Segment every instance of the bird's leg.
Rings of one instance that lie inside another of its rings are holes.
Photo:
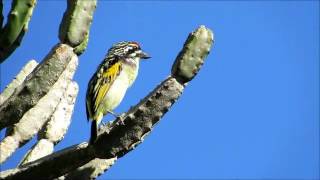
[[[101,121],[101,125],[104,126],[108,123],[107,122]]]
[[[124,123],[124,119],[125,113],[123,113],[118,116],[118,117],[120,121],[121,124],[124,125],[126,125]]]
[[[106,111],[111,114],[115,117],[118,118],[120,116],[112,111],[108,110]]]
[[[124,113],[120,114],[120,115],[108,110],[107,112],[111,114],[115,117],[120,120],[121,124],[124,125],[124,121],[123,123],[124,117]]]

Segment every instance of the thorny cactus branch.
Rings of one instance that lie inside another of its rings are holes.
[[[8,58],[21,44],[21,42],[27,30],[27,28],[23,28],[23,29],[13,43],[9,47],[3,48],[1,49],[0,47],[0,64]]]
[[[74,179],[81,180],[93,179],[93,178],[97,177],[106,171],[106,169],[108,169],[116,162],[117,158],[116,157],[114,158],[106,159],[102,159],[96,158],[92,160],[86,164],[80,167],[64,176],[59,177],[58,179],[70,180]]]
[[[62,23],[60,24],[59,35],[61,42],[68,43],[68,44],[73,47],[82,46],[85,46],[79,49],[85,49],[88,37],[89,32],[89,28],[93,17],[93,13],[96,7],[97,1],[95,0],[68,0],[67,3],[67,9],[63,17]],[[77,50],[80,51],[82,50]]]
[[[59,44],[53,48],[49,55],[45,58],[43,62],[37,66],[35,70],[29,75],[22,85],[18,87],[12,95],[4,102],[0,108],[0,130],[6,127],[14,124],[18,122],[22,117],[24,113],[36,105],[40,99],[48,93],[51,88],[59,78],[62,73],[66,68],[72,58],[77,56],[73,52],[73,50],[69,45]]]
[[[190,34],[183,48],[179,54],[172,68],[172,75],[178,82],[177,87],[181,84],[183,88],[188,81],[192,80],[195,75],[197,74],[210,50],[211,46],[213,42],[213,35],[211,31],[203,26],[200,26],[196,31]],[[159,111],[159,106],[152,103],[152,94],[159,97],[155,97],[156,101],[162,102],[163,104],[167,101],[167,105],[174,103],[165,99],[165,97],[160,97],[162,93],[161,87],[165,87],[164,84],[169,83],[168,87],[175,87],[175,81],[170,82],[170,77],[164,82],[160,85],[158,90],[154,90],[155,93],[152,93],[141,101],[140,105],[136,112],[136,114],[138,110],[138,115],[140,110],[146,112],[139,115],[141,119],[140,123],[145,125],[146,130],[148,130],[150,126],[148,120],[152,119],[152,128],[156,123],[159,117],[155,116],[148,118],[148,114],[154,114],[161,116]],[[98,164],[96,159],[83,166],[87,168],[86,169],[85,173],[81,172],[79,167],[73,174],[73,176],[78,177],[82,175],[84,179],[95,178],[99,175],[106,171],[114,164],[116,159],[110,158],[112,159],[99,159]],[[128,132],[122,138],[119,142],[120,146],[116,146],[119,147],[125,147],[123,153],[118,147],[117,151],[121,152],[120,154],[129,152],[131,148],[134,148],[137,144],[141,143],[146,136],[150,131],[143,134],[140,139],[136,137],[130,135],[134,134],[138,134],[143,129],[132,127],[134,133]],[[131,125],[128,125],[118,119],[116,121],[103,127],[99,129],[100,134],[106,133],[106,136],[109,132],[111,134],[114,125],[118,126],[124,124],[125,128]],[[137,106],[130,112],[126,113],[126,116],[132,116]],[[165,94],[174,94],[173,91],[164,90]],[[136,115],[134,118],[136,123],[138,124],[138,119]],[[88,174],[89,170],[91,170],[92,174]],[[109,140],[106,145],[110,144]],[[144,107],[143,102],[144,102],[146,107]],[[165,112],[166,110],[165,106],[164,108]],[[117,130],[116,133],[120,133]],[[76,173],[79,176],[75,176]],[[114,137],[113,139],[118,140]],[[134,142],[129,142],[131,140]],[[98,171],[100,173],[97,175]],[[137,142],[136,139],[139,139]],[[150,112],[154,110],[154,112]],[[130,136],[132,139],[130,140]]]
[[[29,162],[48,154],[53,151],[53,146],[59,142],[63,137],[70,123],[74,102],[76,98],[78,90],[77,84],[71,81],[74,72],[75,72],[78,61],[76,54],[79,55],[86,49],[89,37],[89,30],[96,5],[96,0],[85,1],[81,0],[69,0],[67,10],[60,26],[60,30],[59,36],[62,42],[55,46],[42,62],[27,76],[31,70],[27,73],[22,73],[25,77],[18,78],[6,90],[1,96],[0,117],[0,130],[7,127],[7,137],[1,142],[0,147],[1,152],[0,163],[10,156],[14,150],[21,146],[36,134],[42,128],[43,128],[39,135],[40,139],[38,144],[25,157],[20,166],[22,167]],[[16,22],[21,23],[23,14],[25,12],[24,5],[34,6],[36,0],[14,0],[12,7],[17,7],[19,17]],[[6,53],[15,49],[11,48],[19,43],[25,31],[21,32],[9,48],[5,49]],[[68,96],[61,98],[66,90],[69,83]],[[27,29],[29,19],[27,18],[25,22],[23,30]],[[0,35],[0,42],[9,42],[8,36],[2,40]],[[31,16],[32,10],[27,12],[27,16]],[[9,36],[16,32],[8,31]],[[91,156],[85,156],[84,161],[88,158]],[[74,164],[75,168],[81,165]],[[16,15],[17,11],[14,11],[13,15]],[[34,4],[28,4],[29,1],[34,3]],[[70,154],[68,157],[74,157]],[[47,122],[46,127],[43,125]],[[69,172],[67,168],[65,172]],[[80,29],[80,34],[77,30]]]
[[[71,81],[68,85],[67,91],[65,93],[59,105],[54,113],[43,129],[39,132],[38,137],[38,139],[47,139],[56,144],[62,140],[71,122],[71,117],[73,109],[78,92],[79,88],[77,83],[75,81]]]
[[[71,116],[73,112],[73,109],[77,94],[78,94],[78,86],[76,82],[70,81],[66,90],[54,113],[52,115],[47,123],[46,123],[44,128],[38,133],[38,137],[39,141],[34,146],[26,155],[19,166],[23,165],[29,162],[33,161],[50,154],[54,151],[54,145],[58,143],[61,139],[62,140],[70,124],[71,120]]]
[[[22,118],[13,127],[11,132],[7,133],[8,136],[3,139],[0,144],[0,149],[1,153],[0,158],[0,163],[4,162],[17,148],[22,146],[34,136],[43,126],[48,120],[48,119],[56,109],[57,106],[68,85],[69,84],[65,82],[70,82],[73,76],[77,66],[78,60],[77,56],[73,56],[66,68],[61,75],[58,80],[44,97],[40,99],[38,103],[32,108],[24,114]]]
[[[38,64],[35,60],[31,60],[26,64],[15,78],[4,90],[0,95],[0,106],[11,96],[16,88],[23,83],[23,82],[27,76],[28,75],[31,73]]]
[[[0,39],[0,63],[1,63],[19,46],[22,39],[24,35],[28,28],[28,24],[32,15],[36,2],[36,0],[13,0],[12,3],[11,10],[8,16],[8,20],[6,24],[2,30],[1,28]],[[0,17],[1,24],[2,26],[2,22],[3,18],[4,17]],[[2,10],[2,0],[1,2],[1,12]],[[1,15],[2,16],[2,12]]]
[[[96,5],[96,0],[85,1],[81,0],[70,0],[68,3],[68,7],[66,11],[60,27],[60,32],[59,36],[62,41],[68,43],[66,44],[61,44],[55,47],[51,52],[44,60],[26,80],[23,84],[16,89],[14,94],[0,106],[0,131],[4,128],[12,125],[18,122],[26,111],[35,106],[40,99],[46,94],[57,80],[74,54],[74,53],[70,51],[74,51],[78,54],[82,53],[86,47],[90,25],[91,25],[92,18]],[[76,39],[77,44],[68,44],[71,38]],[[78,33],[75,29],[80,28],[82,33]],[[68,45],[70,45],[77,49],[74,49]],[[24,0],[18,3],[20,3],[28,0]]]
[[[168,110],[179,97],[184,89],[184,86],[178,82],[174,77],[169,77],[164,81],[137,105],[132,108],[125,114],[123,119],[117,119],[99,135],[94,145],[93,144],[96,155],[96,157],[106,159],[114,157],[121,157],[133,149],[144,140],[144,137],[151,131],[153,127]]]
[[[196,31],[190,34],[182,50],[177,58],[172,70],[172,74],[139,103],[128,111],[124,116],[124,119],[117,119],[108,126],[101,128],[98,138],[95,144],[89,146],[85,143],[63,150],[30,163],[18,168],[5,171],[0,177],[8,179],[19,178],[56,178],[61,176],[68,177],[67,173],[72,172],[82,173],[93,179],[98,174],[92,174],[81,171],[81,168],[86,171],[91,168],[91,172],[95,172],[95,170],[104,166],[106,171],[108,168],[107,159],[116,158],[120,158],[140,144],[143,140],[150,132],[154,126],[180,96],[187,82],[191,80],[196,75],[200,68],[210,49],[213,42],[213,36],[212,31],[201,25]],[[96,158],[106,159],[101,163],[95,163],[92,161]],[[77,174],[72,174],[74,178]]]
[[[91,146],[86,143],[75,145],[70,147],[54,153],[50,155],[37,160],[26,164],[14,169],[10,169],[2,172],[0,172],[0,179],[52,179],[60,176],[67,173],[76,168],[88,162],[94,158],[93,155]]]

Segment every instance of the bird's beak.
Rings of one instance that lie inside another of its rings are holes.
[[[140,57],[142,59],[148,59],[152,57],[150,56],[146,53],[142,51],[141,50]]]

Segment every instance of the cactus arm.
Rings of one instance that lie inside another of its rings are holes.
[[[10,46],[2,48],[0,48],[0,63],[1,63],[7,59],[5,58],[8,58],[14,51],[17,47],[19,47],[24,36],[26,31],[22,30],[14,42]]]
[[[114,162],[105,163],[113,158],[119,158],[125,155],[132,150],[143,141],[163,116],[181,95],[186,85],[197,73],[200,69],[203,62],[210,49],[213,42],[213,36],[212,31],[202,26],[189,36],[181,52],[174,64],[182,64],[174,68],[171,75],[167,78],[147,96],[127,112],[122,119],[117,119],[110,124],[100,128],[97,140],[94,144],[90,145],[83,143],[52,154],[18,168],[4,171],[0,178],[13,179],[18,179],[22,177],[28,179],[32,178],[35,179],[43,177],[50,179],[62,176],[61,178],[76,177],[83,175],[89,178],[93,178],[99,175],[110,167]],[[96,158],[105,159],[105,162],[101,163],[101,161],[96,162]],[[184,68],[184,73],[178,73]]]
[[[93,14],[95,10],[97,2],[96,0],[68,0],[66,13],[65,11],[59,30],[59,37],[61,41],[70,45],[73,47],[75,47],[81,44],[85,41],[88,36],[91,23],[93,18]]]
[[[33,137],[38,132],[51,117],[55,116],[54,112],[58,110],[58,105],[61,106],[62,97],[66,90],[68,85],[72,78],[76,69],[78,63],[78,59],[75,55],[58,79],[50,89],[48,93],[37,102],[37,104],[25,113],[18,123],[14,124],[11,128],[7,128],[6,136],[0,143],[0,152],[2,152],[0,156],[0,163],[2,163],[8,159],[17,148],[21,147]]]
[[[69,126],[71,122],[71,118],[73,111],[73,109],[78,91],[78,87],[77,83],[70,80],[64,83],[67,84],[67,88],[63,95],[59,103],[56,107],[49,120],[43,126],[42,124],[42,129],[38,133],[38,142],[30,150],[24,157],[19,165],[20,166],[50,154],[54,152],[54,146],[59,143],[59,141],[63,139]]]
[[[14,79],[9,85],[7,85],[3,92],[0,95],[0,106],[11,96],[16,88],[21,85],[26,78],[34,69],[38,64],[35,60],[30,60],[20,71]]]
[[[7,22],[3,29],[1,29],[0,38],[0,63],[1,63],[19,46],[22,39],[24,35],[28,28],[28,22],[29,22],[33,12],[36,2],[36,0],[13,0],[10,13],[9,13]]]
[[[122,120],[118,119],[111,124],[111,127],[108,127],[102,131],[94,145],[97,152],[97,157],[102,158],[121,157],[133,149],[144,140],[147,134],[149,134],[154,126],[169,109],[180,96],[186,85],[199,71],[211,48],[213,41],[213,34],[211,30],[201,25],[197,30],[191,33],[187,39],[172,68],[172,74],[164,81],[152,92],[137,105],[127,112]],[[99,149],[103,149],[105,151],[99,151]]]
[[[12,96],[5,101],[0,108],[0,130],[6,127],[16,123],[21,119],[25,112],[35,106],[40,99],[45,96],[57,80],[69,63],[72,57],[76,56],[73,52],[73,48],[67,45],[63,44],[59,44],[53,48],[51,52],[36,68],[28,77],[23,84],[16,89]]]
[[[77,54],[79,56],[84,52],[87,46],[89,38],[89,34],[88,33],[85,37],[85,38],[82,43],[75,47],[74,50],[75,54]]]

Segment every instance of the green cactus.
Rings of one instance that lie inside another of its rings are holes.
[[[95,0],[68,0],[67,9],[63,17],[62,22],[60,25],[59,33],[59,37],[62,42],[70,45],[74,47],[78,46],[84,42],[85,45],[86,38],[89,33],[89,27],[90,27],[93,16],[94,11],[96,7],[97,1]]]
[[[34,8],[36,3],[36,0],[13,0],[10,13],[9,13],[8,17],[8,21],[7,23],[1,31],[0,36],[0,52],[1,56],[0,59],[0,63],[4,61],[6,57],[8,57],[20,43],[21,40],[25,32],[28,28],[28,23],[32,14]]]
[[[78,55],[79,56],[84,52],[87,46],[89,39],[89,35],[88,33],[85,37],[84,41],[79,45],[74,48],[74,53]]]
[[[7,48],[0,49],[0,63],[2,63],[7,57],[11,55],[16,48],[20,46],[21,42],[26,31],[23,29],[18,36],[12,45]]]
[[[200,68],[204,62],[204,60],[209,53],[213,42],[213,32],[209,29],[204,26],[200,26],[200,27],[190,34],[189,35],[187,40],[182,50],[179,54],[174,63],[171,72],[172,70],[172,75],[176,78],[182,83],[186,83],[191,80],[193,79],[193,78],[198,72]]]

